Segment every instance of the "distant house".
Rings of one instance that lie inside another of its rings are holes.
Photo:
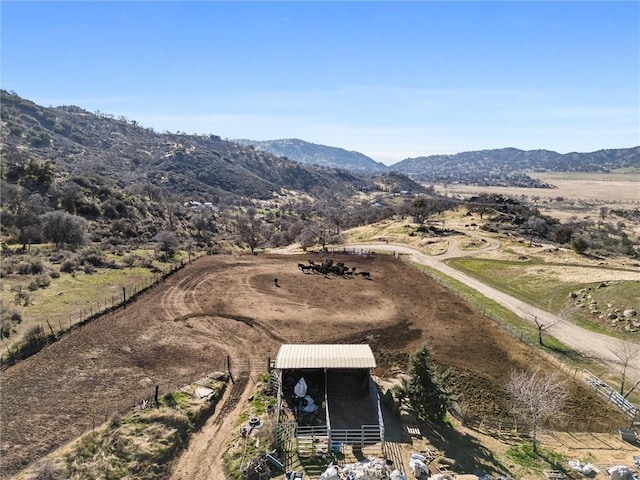
[[[279,385],[276,430],[278,445],[285,443],[297,449],[300,455],[311,455],[340,449],[344,446],[360,449],[366,446],[378,444],[382,450],[384,443],[384,428],[377,385],[371,376],[372,369],[377,365],[369,344],[287,344],[280,347],[274,366]]]

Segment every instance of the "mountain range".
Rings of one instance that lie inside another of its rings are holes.
[[[286,190],[295,190],[316,196],[329,195],[351,195],[363,189],[376,189],[381,182],[374,182],[372,177],[384,175],[403,189],[420,191],[419,183],[461,183],[486,185],[547,186],[527,176],[527,171],[559,171],[602,172],[625,169],[640,170],[640,147],[604,150],[595,152],[562,154],[546,150],[525,151],[511,148],[409,158],[388,167],[361,153],[293,139],[264,141],[241,140],[227,141],[215,135],[189,135],[182,133],[159,132],[140,126],[137,121],[100,112],[90,112],[76,106],[42,107],[13,93],[2,90],[0,98],[2,128],[0,136],[4,162],[50,161],[56,164],[58,176],[91,172],[114,179],[122,187],[133,184],[148,184],[183,195],[206,198],[228,196],[267,198]]]
[[[252,146],[257,149],[282,157],[286,157],[305,164],[321,166],[331,168],[339,168],[368,175],[384,173],[390,171],[387,166],[359,152],[346,150],[342,148],[316,144],[297,139],[290,139],[259,141],[241,139],[235,141],[243,145]]]
[[[388,167],[361,153],[312,143],[297,139],[288,139],[261,141],[244,140],[235,140],[242,145],[248,145],[262,151],[310,165],[320,165],[332,168],[340,168],[355,172],[374,175],[389,172],[401,173],[421,183],[456,183],[534,187],[546,187],[542,183],[528,176],[526,172],[540,171],[561,172],[607,172],[628,169],[640,169],[640,147],[621,149],[607,149],[589,153],[581,153],[575,152],[563,154],[547,150],[534,150],[526,151],[513,148],[506,148],[465,152],[448,155],[436,155],[407,158]]]

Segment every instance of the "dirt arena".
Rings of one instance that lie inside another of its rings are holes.
[[[409,355],[426,343],[432,348],[436,362],[453,368],[456,389],[478,392],[477,408],[500,412],[504,395],[502,387],[513,368],[523,368],[545,362],[502,330],[499,326],[470,309],[463,301],[413,268],[390,256],[332,255],[332,260],[371,274],[370,281],[358,275],[351,278],[302,273],[296,265],[309,261],[322,262],[321,256],[311,255],[211,256],[200,258],[124,308],[72,332],[34,356],[2,372],[2,427],[0,471],[10,477],[34,460],[90,429],[95,419],[103,420],[137,399],[152,393],[155,385],[179,385],[193,380],[193,376],[223,368],[229,356],[233,365],[247,365],[246,357],[265,365],[269,357],[274,358],[281,343],[370,343],[378,362],[378,376],[402,369]],[[570,407],[576,415],[612,414],[582,388],[575,392]]]

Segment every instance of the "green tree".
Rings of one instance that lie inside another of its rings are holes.
[[[168,230],[162,230],[157,233],[154,239],[156,241],[157,247],[163,254],[165,261],[172,257],[175,253],[179,245],[179,241],[177,236],[175,232]]]
[[[59,210],[46,213],[40,216],[42,227],[42,232],[45,239],[54,243],[58,247],[67,244],[73,247],[84,244],[84,219]]]
[[[572,240],[571,245],[574,251],[579,254],[582,254],[588,249],[589,245],[587,241],[582,237],[576,237]]]
[[[410,378],[405,384],[403,393],[410,406],[416,413],[420,419],[440,422],[444,420],[448,408],[451,403],[451,398],[442,385],[442,377],[438,375],[432,364],[430,349],[425,345],[418,351],[411,356],[409,364],[409,374]]]
[[[419,197],[414,199],[408,207],[409,214],[413,216],[415,222],[420,225],[424,224],[427,220],[437,209],[434,200],[427,198],[423,197]]]

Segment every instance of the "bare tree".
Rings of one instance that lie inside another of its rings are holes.
[[[531,438],[533,451],[537,453],[537,434],[540,424],[547,419],[558,414],[568,396],[563,382],[554,374],[545,375],[539,369],[532,371],[513,371],[507,389],[514,402],[514,413],[531,422]]]
[[[321,245],[323,251],[326,250],[328,244],[337,243],[341,242],[341,236],[336,234],[333,226],[325,221],[309,222],[300,233],[298,237],[298,240],[304,250],[316,244]]]
[[[536,216],[530,216],[526,223],[526,227],[528,228],[530,236],[529,246],[531,247],[533,243],[534,236],[544,237],[548,230],[548,226],[545,220]]]
[[[264,223],[257,215],[256,210],[252,207],[248,207],[245,213],[241,213],[236,216],[234,220],[235,233],[237,234],[240,242],[247,244],[249,247],[252,254],[254,253],[256,248],[264,241],[263,236]]]
[[[153,239],[156,241],[157,247],[164,255],[165,260],[167,260],[174,255],[175,252],[179,245],[179,241],[177,236],[175,232],[168,230],[160,230]]]
[[[640,383],[640,379],[636,382],[626,394],[624,394],[624,390],[626,379],[626,372],[629,365],[632,361],[640,356],[640,344],[632,343],[628,341],[623,341],[611,348],[611,351],[616,358],[620,361],[621,369],[620,395],[622,395],[626,398]]]
[[[540,320],[535,312],[531,309],[527,309],[526,313],[531,317],[537,328],[538,339],[539,345],[544,347],[543,334],[545,331],[557,323],[557,321],[545,324]]]

